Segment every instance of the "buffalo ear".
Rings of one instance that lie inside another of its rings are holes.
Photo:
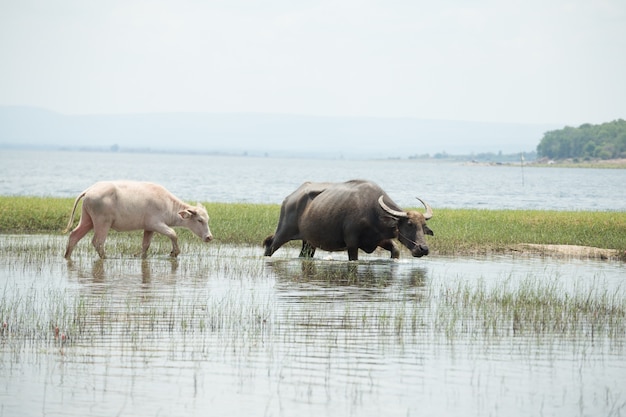
[[[383,216],[381,216],[381,221],[383,225],[389,228],[393,228],[397,227],[398,223],[398,219],[394,217],[387,215]]]
[[[434,236],[434,232],[427,226],[423,226],[424,234],[432,236]]]
[[[195,215],[196,215],[196,212],[194,210],[188,209],[186,210],[182,210],[178,213],[179,215],[182,219],[186,219],[190,218]]]

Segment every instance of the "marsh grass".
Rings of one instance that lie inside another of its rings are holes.
[[[0,233],[57,233],[62,231],[67,224],[73,203],[72,199],[56,198],[30,197],[9,196],[0,196]]]
[[[546,281],[530,278],[515,284],[509,281],[490,287],[482,283],[459,282],[454,285],[443,284],[426,288],[424,297],[373,302],[352,299],[330,303],[328,298],[314,298],[284,305],[268,294],[261,294],[236,285],[221,291],[202,291],[182,297],[146,297],[139,291],[119,292],[112,289],[86,294],[67,289],[43,287],[22,289],[5,287],[0,298],[1,350],[8,348],[17,356],[24,351],[46,352],[59,348],[69,355],[74,348],[94,346],[149,352],[157,342],[160,349],[204,353],[217,342],[225,349],[244,350],[263,345],[271,351],[276,344],[309,342],[318,345],[334,346],[365,341],[379,345],[394,345],[443,338],[449,342],[520,337],[577,340],[583,343],[596,343],[608,340],[622,344],[626,335],[626,299],[622,291],[612,292],[594,284],[589,291],[566,291],[556,279]]]
[[[547,279],[529,278],[515,284],[508,280],[489,289],[483,281],[477,283],[460,282],[454,287],[443,286],[435,298],[435,328],[444,331],[448,337],[456,337],[463,334],[485,336],[551,335],[588,337],[592,339],[599,337],[622,338],[626,335],[626,299],[622,291],[611,291],[594,284],[588,289],[568,292],[557,279]]]
[[[626,212],[574,212],[523,210],[496,210],[436,209],[435,215],[429,223],[436,236],[427,238],[433,254],[450,255],[479,254],[507,251],[513,245],[525,243],[542,244],[577,245],[618,250],[622,259],[626,259]],[[205,203],[210,217],[210,227],[217,243],[242,244],[260,247],[264,238],[275,231],[280,211],[280,205],[230,203]],[[48,233],[59,234],[66,226],[73,203],[73,199],[0,196],[0,233]],[[130,241],[118,240],[119,250],[140,252],[141,232],[128,234]],[[192,245],[202,245],[199,239],[186,229],[178,229],[180,242]],[[157,235],[154,243],[163,245],[164,239]],[[81,243],[90,241],[90,234]],[[166,244],[162,251],[170,252]],[[291,243],[291,247],[297,247],[299,243]]]
[[[340,330],[354,338],[370,337],[372,341],[390,338],[394,341],[437,338],[442,337],[450,341],[526,337],[557,339],[600,341],[605,339],[623,342],[626,332],[626,299],[623,294],[618,295],[604,290],[593,289],[590,294],[564,295],[560,285],[551,284],[545,285],[536,280],[527,280],[514,290],[507,284],[488,290],[484,285],[459,284],[456,288],[441,287],[427,305],[413,301],[390,304],[382,303],[374,307],[370,305],[347,304],[344,310],[334,315],[311,308],[299,316],[292,315],[301,326],[317,336],[321,328],[325,332]]]
[[[228,335],[236,339],[246,338],[250,342],[261,334],[272,314],[271,306],[267,298],[254,294],[244,294],[235,290],[215,296],[160,299],[148,303],[139,295],[131,292],[125,297],[105,291],[97,295],[78,294],[70,290],[54,288],[30,288],[26,290],[15,288],[5,288],[0,300],[0,347],[7,346],[17,349],[34,345],[43,348],[93,345],[112,340],[116,340],[134,349],[143,349],[142,344],[153,340],[214,334]]]
[[[207,203],[206,206],[211,218],[210,227],[216,239],[221,242],[239,244],[243,243],[256,245],[260,246],[265,237],[274,232],[279,217],[280,207],[276,205],[267,205],[247,204]]]

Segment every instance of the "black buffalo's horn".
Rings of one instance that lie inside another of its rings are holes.
[[[427,221],[428,220],[433,217],[433,212],[431,207],[424,201],[418,197],[416,197],[424,206],[426,210],[426,213],[424,213],[424,217]]]
[[[401,218],[405,218],[409,216],[407,214],[406,212],[394,210],[389,207],[384,203],[383,199],[383,195],[381,195],[378,200],[378,202],[382,209],[391,215],[395,217]]]

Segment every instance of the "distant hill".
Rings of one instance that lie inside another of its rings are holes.
[[[560,127],[555,125],[488,123],[397,118],[325,117],[276,114],[161,113],[137,114],[67,115],[33,107],[0,106],[0,147],[73,148],[170,151],[186,152],[191,151],[280,155],[291,155],[405,157],[443,152],[450,154],[466,154],[486,152],[498,152],[511,153],[534,150],[545,132]]]

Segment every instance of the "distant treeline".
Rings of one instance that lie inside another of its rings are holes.
[[[546,132],[537,147],[537,153],[539,158],[562,159],[575,158],[584,159],[607,159],[626,158],[626,120],[619,119],[614,121],[598,125],[584,124],[577,128],[571,127]]]

